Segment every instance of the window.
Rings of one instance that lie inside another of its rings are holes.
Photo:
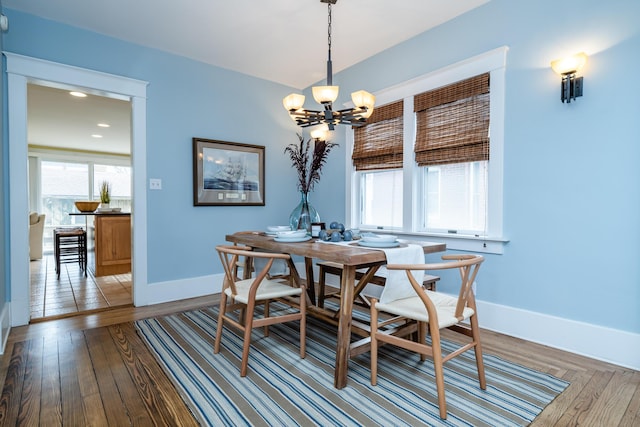
[[[128,166],[122,166],[99,164],[93,165],[93,192],[95,200],[99,198],[99,190],[100,184],[104,181],[108,181],[111,187],[110,200],[110,207],[120,207],[122,211],[131,212],[131,168]]]
[[[45,214],[45,222],[49,225],[73,225],[78,217],[73,217],[67,214],[75,211],[74,200],[89,200],[89,182],[88,165],[79,163],[46,161],[41,161],[41,167],[40,180],[42,212]],[[84,219],[81,224],[84,225]]]
[[[381,106],[375,109],[371,117],[367,121],[367,125],[354,129],[354,148],[352,157],[355,169],[361,172],[361,187],[362,201],[360,208],[361,228],[379,226],[394,227],[402,227],[402,209],[403,125],[403,117],[404,105],[402,101]],[[381,205],[388,209],[380,209]]]
[[[361,209],[362,223],[360,228],[374,228],[378,226],[383,226],[391,228],[401,228],[403,215],[402,192],[402,184],[403,174],[401,169],[399,170],[369,172],[363,173],[361,181],[362,185],[361,194],[363,194],[363,203]]]
[[[53,249],[52,229],[61,226],[85,226],[85,217],[68,214],[77,211],[74,204],[75,200],[99,200],[99,186],[101,181],[106,180],[111,184],[111,207],[119,207],[126,212],[131,212],[132,201],[131,196],[131,169],[128,158],[114,157],[106,161],[101,157],[109,157],[108,155],[94,156],[85,156],[75,153],[52,150],[36,149],[29,152],[29,178],[30,210],[45,213],[45,227],[43,245],[45,252]]]
[[[487,189],[487,181],[488,161],[468,162],[422,168],[424,194],[422,212],[424,212],[420,229],[428,232],[457,233],[471,235],[482,235],[486,229]]]
[[[421,168],[425,180],[423,184],[424,192],[421,200],[424,205],[420,230],[486,236],[486,224],[487,176],[489,153],[489,126],[490,120],[489,73],[483,74],[414,96],[414,110],[416,114],[417,131],[415,146],[415,161]]]
[[[347,207],[347,215],[354,227],[365,229],[393,229],[396,233],[446,242],[450,249],[473,250],[484,252],[501,253],[505,240],[502,234],[503,135],[505,72],[507,47],[502,47],[377,93],[377,100],[384,106],[398,102],[403,104],[402,138],[403,152],[402,168],[391,171],[379,166],[364,170],[357,165],[355,153],[358,146],[358,129],[347,132],[347,144],[353,144],[353,168],[346,196],[352,201]]]

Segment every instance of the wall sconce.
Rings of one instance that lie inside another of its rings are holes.
[[[569,103],[574,99],[583,95],[583,77],[576,77],[576,73],[583,67],[587,59],[587,55],[583,52],[582,52],[570,57],[556,60],[551,62],[551,66],[554,71],[562,76],[561,91],[561,101]]]

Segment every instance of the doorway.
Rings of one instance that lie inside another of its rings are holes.
[[[27,84],[47,82],[52,85],[81,87],[89,93],[116,97],[131,101],[131,155],[133,168],[136,172],[133,178],[132,195],[132,223],[133,263],[132,268],[133,302],[136,306],[149,304],[151,294],[147,282],[146,193],[146,82],[46,61],[5,52],[8,81],[8,122],[10,146],[9,155],[9,202],[11,231],[9,246],[9,255],[11,302],[11,327],[28,324],[30,316],[28,217],[24,214],[29,210],[28,193],[25,183],[28,179],[26,158],[28,153],[27,138]]]
[[[95,215],[78,215],[75,200],[100,200],[100,185],[106,182],[110,189],[110,204],[108,208],[101,205],[99,209],[103,214],[109,208],[125,213],[131,213],[131,102],[117,98],[86,93],[82,88],[73,87],[63,88],[50,86],[46,83],[28,83],[27,88],[29,203],[31,212],[36,212],[44,222],[44,228],[30,226],[30,246],[31,322],[70,316],[132,304],[130,270],[110,275],[96,270],[95,243]],[[85,271],[78,262],[62,263],[58,275],[53,250],[53,229],[79,227],[85,229],[89,259]],[[130,253],[131,243],[128,237],[125,252]]]

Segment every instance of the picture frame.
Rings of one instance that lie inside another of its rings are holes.
[[[193,174],[194,206],[265,206],[265,147],[262,146],[215,140],[193,137]]]

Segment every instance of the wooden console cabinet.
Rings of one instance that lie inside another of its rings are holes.
[[[97,214],[95,217],[95,276],[101,276],[127,273],[131,271],[131,221],[130,214],[111,215],[109,214]]]

